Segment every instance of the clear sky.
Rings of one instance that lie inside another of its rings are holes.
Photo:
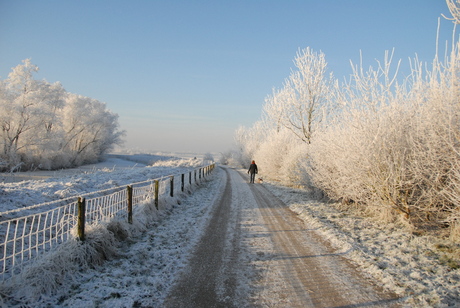
[[[110,110],[118,114],[121,128],[127,131],[125,147],[150,151],[222,152],[232,147],[234,132],[240,125],[250,126],[259,119],[264,101],[274,88],[280,88],[293,67],[293,60],[298,50],[308,47],[325,53],[330,70],[341,80],[350,74],[350,60],[358,63],[360,50],[366,63],[374,65],[376,59],[382,60],[385,50],[395,49],[395,57],[405,63],[417,53],[421,60],[431,62],[435,53],[438,18],[441,17],[441,47],[452,37],[452,23],[442,18],[441,13],[450,16],[445,0],[309,0],[179,1],[55,0],[0,0],[0,78],[5,79],[12,68],[28,57],[41,69],[37,77],[51,82],[60,81],[67,91],[104,101]]]

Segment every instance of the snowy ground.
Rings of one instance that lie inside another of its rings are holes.
[[[222,190],[223,171],[218,168],[211,178],[195,190],[193,194],[182,196],[180,202],[164,203],[162,210],[154,214],[149,226],[132,233],[130,240],[117,244],[118,255],[99,266],[73,273],[64,284],[53,290],[53,294],[33,297],[34,292],[24,284],[9,295],[16,295],[15,301],[4,297],[5,307],[48,307],[52,306],[73,307],[150,307],[161,302],[172,282],[183,267],[193,246],[198,240],[210,216],[211,206]],[[309,200],[308,192],[263,183],[302,218],[340,250],[349,252],[348,257],[367,273],[387,288],[404,297],[407,307],[460,307],[460,271],[452,262],[450,253],[454,248],[451,243],[443,242],[426,235],[414,234],[405,224],[382,224],[370,218],[364,219],[356,213],[350,212],[344,213],[337,210],[338,205]],[[99,170],[95,168],[76,174],[36,181],[3,184],[0,196],[0,204],[6,204],[8,209],[25,205],[38,198],[42,202],[73,192],[107,188],[115,183],[120,185],[139,181],[145,178],[171,174],[189,167],[190,159],[158,162],[156,167],[146,167],[138,163],[120,163],[121,171],[109,165]]]
[[[108,261],[94,268],[87,268],[81,271],[70,268],[72,274],[55,279],[51,271],[61,271],[60,264],[56,266],[47,261],[42,262],[50,270],[31,268],[30,273],[40,272],[40,277],[49,276],[54,280],[60,279],[63,283],[56,287],[50,286],[54,281],[44,281],[39,277],[28,279],[21,277],[9,285],[0,286],[0,295],[3,295],[4,307],[131,307],[154,307],[162,298],[189,254],[190,250],[199,238],[215,198],[219,194],[221,185],[220,173],[216,172],[213,181],[205,181],[191,194],[185,194],[178,200],[174,198],[167,202],[160,203],[160,211],[149,211],[140,208],[137,213],[145,213],[134,218],[149,218],[149,222],[133,226],[128,232],[132,235],[125,241],[116,243],[117,254]],[[126,184],[143,180],[147,177],[156,178],[167,175],[179,173],[196,166],[196,159],[186,158],[158,162],[151,166],[139,168],[123,162],[122,171],[115,168],[97,170],[100,166],[89,173],[53,178],[45,180],[17,183],[18,188],[13,190],[14,184],[6,185],[5,191],[19,199],[19,186],[32,194],[41,195],[42,200],[46,200],[49,194],[42,195],[43,188],[50,190],[55,187],[59,190],[63,182],[76,190],[73,185],[78,186],[78,192],[90,191],[101,184],[109,182],[116,178],[118,184]],[[43,290],[50,290],[52,294],[43,294]],[[74,248],[70,245],[62,249]],[[15,204],[20,204],[17,199]]]
[[[361,270],[378,281],[386,288],[405,298],[405,304],[409,307],[460,307],[460,287],[459,246],[448,241],[415,232],[410,227],[402,222],[398,223],[383,223],[372,217],[364,217],[362,212],[356,211],[339,211],[340,204],[332,204],[309,200],[305,191],[298,190],[267,184],[270,190],[287,204],[295,212],[310,225],[317,228],[317,232],[327,239],[336,247],[344,252],[350,252],[343,255],[360,266]]]
[[[117,187],[173,174],[180,174],[202,165],[201,157],[187,157],[165,156],[145,154],[136,154],[134,155],[108,155],[104,161],[96,164],[82,166],[78,168],[53,171],[43,171],[8,173],[0,173],[0,211],[3,219],[11,218],[13,215],[3,215],[6,212],[37,204],[48,202],[101,190]]]

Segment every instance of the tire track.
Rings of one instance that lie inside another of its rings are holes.
[[[186,267],[167,295],[162,307],[329,307],[399,307],[397,298],[393,295],[384,292],[361,275],[359,271],[340,254],[335,253],[333,249],[280,200],[260,184],[249,184],[243,174],[231,169],[223,168],[225,175],[224,185],[221,196],[216,199],[209,222]]]
[[[272,267],[280,267],[286,281],[284,290],[273,290],[273,292],[282,292],[289,300],[291,307],[398,307],[397,298],[392,294],[385,293],[365,279],[350,263],[339,254],[334,253],[330,248],[313,230],[309,230],[303,221],[282,202],[262,185],[250,184],[251,190],[255,197],[259,210],[268,230],[272,235],[272,239],[277,253],[272,263]],[[270,288],[267,284],[264,288]]]
[[[233,238],[229,237],[228,229],[230,225],[232,214],[232,187],[229,174],[225,168],[226,182],[223,194],[218,201],[204,234],[194,252],[187,269],[182,275],[180,279],[173,287],[164,303],[163,307],[233,307],[232,301],[234,297],[236,278],[231,274],[235,271],[231,267],[236,266],[234,261],[238,252],[238,248],[234,247],[238,241],[238,231]]]

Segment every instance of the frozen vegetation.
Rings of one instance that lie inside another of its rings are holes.
[[[294,60],[295,67],[280,89],[276,89],[266,99],[261,118],[251,127],[240,127],[236,132],[237,150],[225,154],[224,162],[236,162],[244,166],[254,158],[266,178],[288,185],[308,188],[333,200],[341,201],[344,209],[360,208],[385,223],[391,223],[402,218],[420,232],[433,234],[450,240],[456,250],[460,241],[460,105],[458,99],[460,95],[460,44],[454,33],[453,40],[446,48],[443,60],[436,53],[431,64],[422,63],[415,57],[403,68],[403,62],[393,60],[393,52],[386,52],[383,61],[375,61],[375,67],[364,67],[362,56],[359,64],[351,63],[351,78],[342,82],[336,79],[328,69],[325,54],[308,48],[299,50]],[[458,9],[453,11],[453,15],[458,17]],[[399,74],[403,69],[404,77]]]
[[[29,58],[14,68],[5,80],[0,80],[0,142],[2,146],[0,150],[0,171],[50,170],[73,167],[96,162],[115,145],[120,143],[124,132],[118,129],[118,116],[107,109],[106,104],[91,98],[67,92],[60,83],[50,83],[45,80],[34,80],[34,74],[38,71],[38,67],[32,64]]]

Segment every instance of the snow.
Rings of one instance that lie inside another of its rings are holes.
[[[73,169],[66,169],[55,171],[42,171],[15,173],[0,173],[0,194],[1,214],[3,218],[11,218],[11,215],[5,216],[5,212],[43,203],[81,195],[96,191],[112,188],[151,179],[160,178],[167,175],[184,173],[201,165],[203,161],[195,157],[191,158],[186,158],[170,156],[148,155],[135,154],[137,155],[108,155],[104,161],[98,164],[92,164]]]
[[[359,266],[362,271],[375,280],[380,282],[382,286],[394,292],[403,298],[406,307],[458,307],[460,303],[460,270],[457,263],[453,266],[443,265],[442,259],[450,257],[440,248],[445,245],[443,241],[433,236],[420,234],[413,232],[410,227],[403,222],[387,223],[378,220],[374,217],[364,217],[362,212],[350,210],[344,211],[339,203],[330,203],[308,200],[308,193],[304,191],[272,185],[265,183],[267,187],[282,200],[310,226],[316,229],[317,233],[328,240],[344,256]]]
[[[34,281],[40,277],[28,279],[28,273],[9,284],[3,285],[0,294],[8,292],[14,293],[15,300],[4,300],[8,306],[19,307],[26,305],[38,306],[55,305],[78,307],[90,307],[104,301],[103,306],[125,307],[133,305],[125,298],[136,298],[156,301],[164,295],[164,290],[168,287],[177,271],[179,271],[189,251],[198,238],[214,201],[212,191],[217,197],[220,180],[203,182],[193,194],[184,196],[188,203],[184,203],[174,198],[167,202],[160,202],[160,211],[140,218],[141,222],[128,230],[129,240],[117,244],[117,256],[99,266],[81,271],[66,265],[73,273],[72,277],[58,277],[53,279],[67,282],[58,288],[42,287],[43,283]],[[114,180],[120,186],[148,179],[181,173],[201,166],[202,161],[196,158],[157,157],[135,155],[128,158],[132,161],[111,156],[103,163],[73,170],[52,173],[38,172],[40,176],[51,176],[50,178],[3,184],[0,202],[7,207],[2,209],[10,210],[20,206],[32,205],[34,201],[46,202],[62,194],[62,188],[69,187],[69,193],[82,194],[112,186]],[[55,263],[57,257],[53,256],[48,260],[39,260],[40,269],[32,268],[31,273],[41,272],[39,276],[54,275],[43,269],[49,267],[50,271],[57,270],[49,263]],[[68,250],[75,248],[72,243],[64,246],[59,253],[66,254]],[[152,218],[147,232],[146,223],[141,220],[146,217]],[[45,294],[39,291],[50,291],[54,294]],[[153,164],[147,167],[146,161]],[[141,207],[138,212],[146,210]]]
[[[74,307],[154,307],[159,305],[174,281],[185,266],[194,246],[200,238],[212,212],[212,205],[224,188],[225,174],[221,168],[216,168],[212,175],[192,192],[160,204],[160,211],[153,211],[147,204],[137,210],[145,214],[135,226],[119,226],[119,230],[125,229],[128,238],[123,241],[113,241],[114,255],[98,265],[72,271],[55,286],[48,286],[50,293],[34,292],[31,281],[23,281],[19,279],[10,285],[0,287],[5,307],[40,307],[51,306]],[[351,211],[345,212],[337,210],[341,205],[311,200],[307,191],[283,187],[267,181],[263,184],[274,193],[341,253],[359,266],[361,270],[385,287],[401,296],[406,307],[438,307],[457,306],[460,301],[460,270],[441,264],[442,254],[438,240],[427,235],[414,235],[408,226],[401,223],[385,224]],[[70,171],[54,172],[50,178],[3,184],[0,199],[4,211],[40,202],[45,202],[75,193],[82,193],[178,173],[201,164],[200,159],[186,158],[168,158],[135,155],[131,157],[113,156],[103,163]],[[244,244],[241,259],[254,264],[267,258],[272,244],[264,238],[254,237]],[[247,196],[234,196],[234,200],[242,204],[247,230],[257,228],[256,217],[250,213]],[[237,274],[246,281],[251,281],[251,272]],[[240,289],[239,293],[248,295],[249,289]],[[36,176],[51,176],[37,171]],[[4,297],[5,293],[12,295],[14,299]],[[248,250],[260,252],[251,255]],[[242,192],[246,189],[236,187]]]

